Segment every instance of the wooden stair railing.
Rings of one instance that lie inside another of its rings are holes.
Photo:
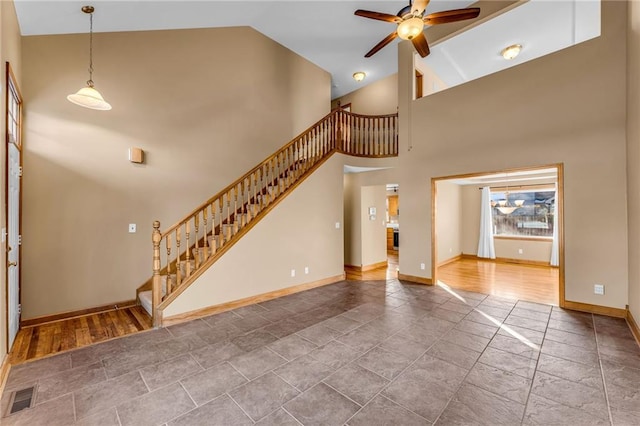
[[[398,114],[371,116],[355,114],[343,111],[338,111],[337,117],[338,123],[338,127],[342,132],[341,144],[338,148],[340,152],[353,156],[374,158],[389,157],[393,157],[398,155]]]
[[[199,206],[177,223],[161,232],[159,220],[153,223],[153,277],[139,288],[138,292],[151,289],[153,326],[160,326],[162,321],[162,311],[198,277],[216,261],[278,203],[335,152],[364,157],[392,157],[398,155],[397,125],[397,114],[378,116],[367,116],[355,114],[336,109],[231,184]]]

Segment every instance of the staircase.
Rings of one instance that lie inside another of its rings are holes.
[[[195,209],[173,226],[161,231],[159,221],[153,222],[153,276],[137,290],[139,302],[151,316],[155,327],[162,326],[162,311],[283,199],[336,152],[354,156],[378,158],[398,156],[397,114],[369,116],[355,114],[336,109],[228,186]]]

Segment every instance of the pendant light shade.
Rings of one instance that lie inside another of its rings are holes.
[[[83,87],[74,94],[67,95],[67,99],[71,102],[77,105],[96,110],[111,110],[112,108],[110,104],[106,102],[100,93],[92,86],[88,85],[87,87]]]
[[[508,173],[506,175],[507,185],[505,193],[506,200],[499,200],[495,206],[502,214],[507,215],[511,214],[519,208],[524,206],[525,200],[519,199],[514,201],[513,205],[509,201],[509,178]]]
[[[95,89],[93,79],[92,81],[93,67],[93,62],[92,58],[93,48],[93,18],[94,6],[83,6],[82,11],[90,16],[90,35],[89,58],[89,79],[87,82],[87,86],[82,88],[75,93],[67,96],[67,99],[74,104],[87,108],[97,110],[111,110],[112,108],[110,104],[104,100],[101,94]]]

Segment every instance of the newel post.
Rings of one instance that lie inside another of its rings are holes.
[[[161,291],[161,278],[160,271],[161,267],[160,256],[160,244],[162,237],[160,230],[160,221],[154,221],[153,224],[152,240],[153,244],[153,267],[152,290],[152,301],[153,323],[154,328],[160,327],[160,313],[157,309],[161,301],[162,296]]]

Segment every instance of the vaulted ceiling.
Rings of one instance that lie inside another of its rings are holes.
[[[370,58],[364,58],[364,54],[396,28],[394,24],[354,16],[355,9],[365,9],[394,14],[407,5],[407,1],[339,1],[335,0],[297,1],[272,1],[268,0],[246,1],[167,1],[145,0],[130,1],[54,0],[45,1],[15,0],[22,35],[44,35],[88,32],[88,20],[80,7],[89,3],[97,9],[94,15],[94,32],[103,32],[241,26],[250,26],[326,70],[332,75],[332,98],[337,97],[397,72],[397,50],[395,41]],[[577,18],[575,4],[586,0],[529,1],[542,4],[525,17],[532,23],[528,26],[506,16],[477,26],[472,37],[467,37],[465,42],[448,42],[446,56],[458,58],[464,68],[462,75],[475,75],[497,66],[504,67],[503,63],[496,60],[499,49],[515,38],[525,43],[532,39],[537,50],[549,52],[545,45],[558,45],[557,40],[573,28]],[[468,7],[475,2],[467,0],[431,0],[426,10],[430,13],[444,10]],[[358,83],[351,78],[354,71],[364,71],[368,74],[364,82]],[[434,55],[433,64],[440,64],[439,55]],[[561,10],[561,18],[548,11]],[[459,80],[460,68],[458,64],[458,74],[455,78]],[[481,47],[485,53],[477,55]],[[446,72],[446,66],[438,65]],[[500,39],[504,33],[504,44]]]

